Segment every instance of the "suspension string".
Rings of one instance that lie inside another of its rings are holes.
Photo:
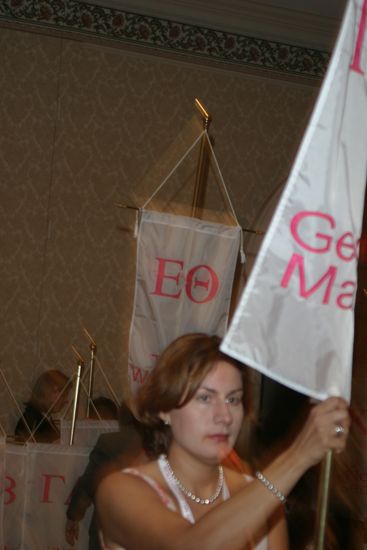
[[[96,357],[96,364],[98,368],[103,376],[106,383],[109,389],[114,400],[116,405],[119,406],[119,401],[105,373],[97,356]]]
[[[222,185],[223,189],[231,211],[238,226],[241,230],[240,235],[240,253],[241,263],[244,265],[246,258],[243,248],[243,232],[235,211],[231,200],[221,171],[216,157],[207,132],[206,132],[206,137],[211,153],[215,166],[218,172],[220,181]]]
[[[141,208],[142,209],[146,208],[148,204],[160,190],[165,184],[171,176],[182,163],[197,144],[200,140],[205,133],[206,135],[206,130],[204,130],[193,143],[178,162],[174,167],[169,173],[163,181],[157,188],[154,192],[148,199]]]

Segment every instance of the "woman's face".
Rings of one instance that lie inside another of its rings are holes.
[[[215,363],[213,367],[203,380],[195,395],[186,405],[179,409],[175,409],[168,413],[162,413],[162,418],[170,423],[173,437],[172,446],[179,446],[187,452],[208,461],[220,461],[229,453],[235,442],[242,424],[243,416],[243,405],[242,401],[243,387],[242,377],[238,369],[223,359]]]

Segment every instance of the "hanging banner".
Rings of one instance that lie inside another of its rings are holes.
[[[357,281],[357,258],[363,211],[367,160],[367,65],[366,22],[367,0],[349,0],[340,34],[318,100],[286,186],[263,243],[229,330],[222,345],[223,351],[276,380],[296,390],[322,400],[330,395],[341,395],[350,400],[352,351],[354,327],[354,304]]]
[[[22,550],[23,536],[23,522],[25,494],[25,488],[27,457],[27,451],[25,445],[6,444],[5,451],[5,467],[4,476],[2,483],[4,504],[3,515],[3,542],[5,550]]]
[[[234,274],[240,243],[241,228],[206,222],[198,219],[144,210],[141,216],[138,239],[136,279],[133,317],[130,330],[129,353],[129,375],[131,387],[135,390],[142,384],[154,365],[156,359],[164,348],[175,338],[185,333],[201,331],[223,335],[226,329]]]
[[[39,444],[29,443],[25,445],[6,445],[6,456],[4,485],[4,515],[3,519],[4,535],[4,549],[9,550],[43,550],[58,549],[69,550],[70,546],[66,543],[65,536],[66,510],[71,491],[78,478],[83,472],[89,456],[90,449],[85,447],[73,447],[56,444]],[[78,543],[73,550],[82,550],[88,547],[88,530],[91,514],[91,510],[80,523]]]

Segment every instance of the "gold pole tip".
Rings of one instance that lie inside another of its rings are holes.
[[[211,116],[202,103],[198,98],[195,98],[195,105],[196,107],[199,111],[204,120],[204,128],[207,129],[211,120]]]

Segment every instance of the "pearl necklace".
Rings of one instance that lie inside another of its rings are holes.
[[[189,498],[193,501],[199,504],[204,505],[208,505],[212,503],[217,500],[223,489],[224,477],[222,465],[218,466],[218,484],[215,493],[209,498],[203,499],[197,496],[191,491],[187,489],[177,477],[174,472],[168,460],[166,455],[161,455],[161,459],[164,463],[168,470],[171,477],[179,489]]]

